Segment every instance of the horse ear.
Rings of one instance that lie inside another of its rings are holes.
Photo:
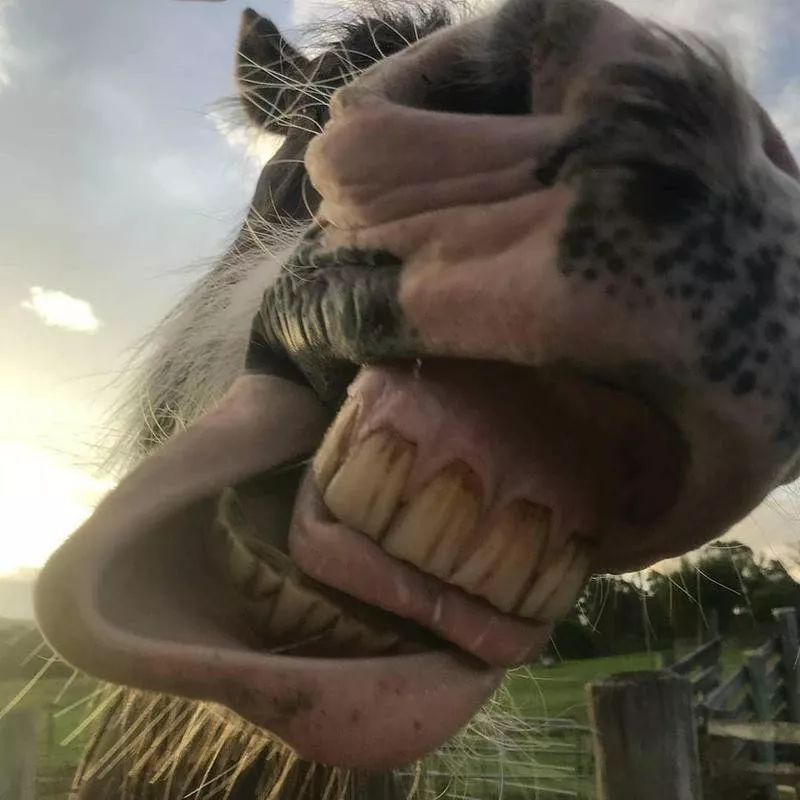
[[[304,85],[308,79],[304,74],[310,62],[286,40],[271,20],[248,8],[243,13],[240,27],[236,63],[236,78],[242,105],[250,120],[263,129],[278,134],[283,134],[287,131],[286,119],[287,113],[305,92]]]

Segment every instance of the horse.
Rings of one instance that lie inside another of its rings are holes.
[[[73,786],[79,800],[208,797],[283,800],[411,797],[417,791],[413,765],[470,723],[513,667],[533,662],[592,575],[633,571],[691,550],[723,534],[773,491],[799,477],[800,389],[795,341],[800,331],[800,171],[779,132],[720,46],[634,18],[606,0],[509,0],[480,15],[439,4],[368,9],[343,23],[316,54],[305,54],[254,9],[243,11],[235,67],[241,109],[252,126],[283,141],[261,173],[249,211],[230,247],[155,331],[123,410],[130,421],[118,447],[127,474],[48,561],[36,585],[36,615],[46,639],[67,662],[111,686]]]

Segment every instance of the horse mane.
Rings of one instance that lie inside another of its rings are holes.
[[[314,212],[306,196],[311,191],[302,162],[302,149],[286,138],[260,177],[244,223],[230,236],[221,255],[189,266],[187,273],[201,273],[171,311],[135,344],[123,369],[118,400],[104,428],[110,432],[102,444],[105,470],[118,475],[171,435],[188,424],[220,398],[241,369],[251,320],[261,294],[280,272],[281,265]],[[300,34],[311,50],[335,52],[345,72],[352,76],[383,57],[383,46],[378,29],[381,25],[408,44],[469,14],[468,0],[394,0],[389,10],[378,0],[351,0],[342,13],[301,27]],[[242,110],[242,98],[228,98],[225,102],[236,106],[231,125],[253,129]],[[320,89],[311,81],[298,89],[319,104]],[[280,172],[276,175],[267,175],[269,169]],[[265,80],[277,79],[270,73]]]

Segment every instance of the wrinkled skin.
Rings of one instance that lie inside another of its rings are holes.
[[[421,487],[448,463],[467,464],[488,525],[515,498],[546,505],[554,515],[546,547],[553,558],[577,531],[595,572],[632,570],[691,549],[725,532],[775,488],[797,477],[800,413],[795,345],[800,307],[800,191],[797,167],[772,123],[715,54],[648,28],[602,0],[512,0],[487,17],[443,28],[441,16],[429,20],[421,42],[405,49],[396,23],[349,42],[351,52],[388,56],[334,94],[328,112],[322,91],[307,95],[249,84],[264,69],[331,89],[346,83],[340,59],[330,53],[310,63],[252,11],[244,15],[239,72],[246,109],[255,123],[286,136],[284,146],[262,173],[249,219],[231,253],[250,255],[257,276],[257,242],[293,222],[316,221],[278,278],[252,298],[252,330],[219,403],[146,457],[51,560],[37,587],[37,612],[44,634],[68,661],[110,682],[224,706],[312,761],[372,771],[400,766],[432,750],[469,720],[512,665],[534,660],[557,620],[492,612],[438,578],[395,560],[324,510],[318,471],[308,470],[288,490],[270,495],[269,520],[281,519],[291,560],[314,581],[433,631],[443,647],[370,658],[266,654],[256,645],[240,598],[211,568],[201,546],[221,490],[315,453],[346,397],[360,409],[350,444],[388,428],[416,447],[415,485]],[[168,412],[156,406],[157,424],[172,431]],[[309,119],[326,126],[315,138]]]

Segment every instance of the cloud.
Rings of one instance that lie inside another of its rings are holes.
[[[33,312],[46,325],[78,332],[93,333],[102,325],[101,321],[97,318],[91,305],[86,301],[56,290],[47,290],[34,285],[30,290],[30,299],[21,302],[22,307]]]

